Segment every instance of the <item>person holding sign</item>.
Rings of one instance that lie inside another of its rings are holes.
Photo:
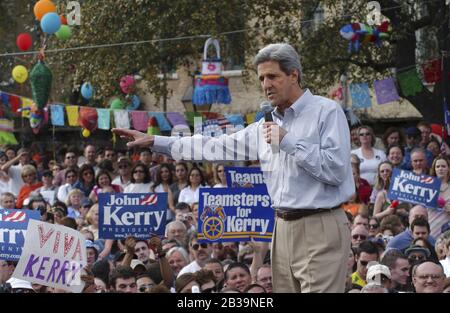
[[[339,103],[313,94],[307,89],[303,89],[302,70],[298,54],[288,43],[269,44],[259,51],[254,60],[260,82],[265,95],[273,109],[266,114],[266,120],[262,119],[233,134],[216,137],[208,137],[197,134],[191,137],[174,137],[152,136],[133,130],[116,128],[111,131],[123,138],[129,138],[128,147],[149,146],[156,152],[171,155],[174,159],[197,160],[203,159],[217,161],[229,159],[240,160],[259,159],[276,215],[275,227],[272,244],[273,287],[275,292],[344,292],[348,254],[350,250],[350,232],[348,219],[341,206],[355,191],[350,162],[350,133],[345,115]]]

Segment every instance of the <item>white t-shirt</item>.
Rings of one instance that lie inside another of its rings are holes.
[[[212,187],[215,188],[227,188],[227,185],[224,185],[220,183],[216,184]]]
[[[24,184],[21,174],[21,173],[23,166],[19,163],[18,165],[14,165],[9,168],[8,174],[10,178],[9,183],[10,188],[10,192],[14,194],[17,197],[20,191],[20,190]]]
[[[113,179],[112,184],[119,185],[121,188],[121,190],[125,190],[127,186],[129,186],[131,183],[131,181],[126,182],[128,183],[123,183],[123,182],[120,175],[118,176],[117,177]]]
[[[386,160],[386,156],[384,152],[378,149],[372,148],[374,152],[374,157],[370,159],[365,159],[363,156],[361,147],[357,149],[351,151],[351,153],[357,155],[360,160],[360,177],[368,181],[370,185],[374,185],[377,172],[378,168],[378,165],[382,162]]]
[[[179,277],[184,274],[187,273],[194,273],[202,269],[196,261],[195,260],[193,261],[181,269],[177,277]]]
[[[151,191],[151,183],[132,183],[125,187],[124,192],[125,193],[150,193]]]
[[[202,188],[206,188],[210,186],[204,186],[200,185],[195,191],[192,191],[190,186],[188,186],[184,188],[181,190],[179,195],[178,202],[184,202],[190,204],[197,202],[199,202],[199,189]]]

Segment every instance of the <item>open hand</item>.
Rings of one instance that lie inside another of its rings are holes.
[[[113,127],[112,132],[120,136],[122,139],[133,140],[127,143],[127,147],[149,147],[153,146],[154,140],[154,136],[152,135],[150,136],[144,133],[140,132],[136,130],[127,129],[119,128],[114,128]]]

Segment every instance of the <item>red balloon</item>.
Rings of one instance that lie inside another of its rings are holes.
[[[67,25],[68,24],[67,21],[66,17],[64,15],[60,15],[61,24],[63,25]]]
[[[18,47],[21,51],[25,51],[29,50],[32,45],[32,38],[30,34],[26,33],[21,33],[17,38],[16,43]]]

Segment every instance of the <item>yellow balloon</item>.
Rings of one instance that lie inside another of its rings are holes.
[[[87,129],[83,129],[82,132],[82,136],[86,138],[90,136],[91,134],[91,132]]]
[[[28,76],[28,71],[25,66],[19,65],[13,68],[12,75],[14,80],[19,83],[23,83],[27,80]]]

